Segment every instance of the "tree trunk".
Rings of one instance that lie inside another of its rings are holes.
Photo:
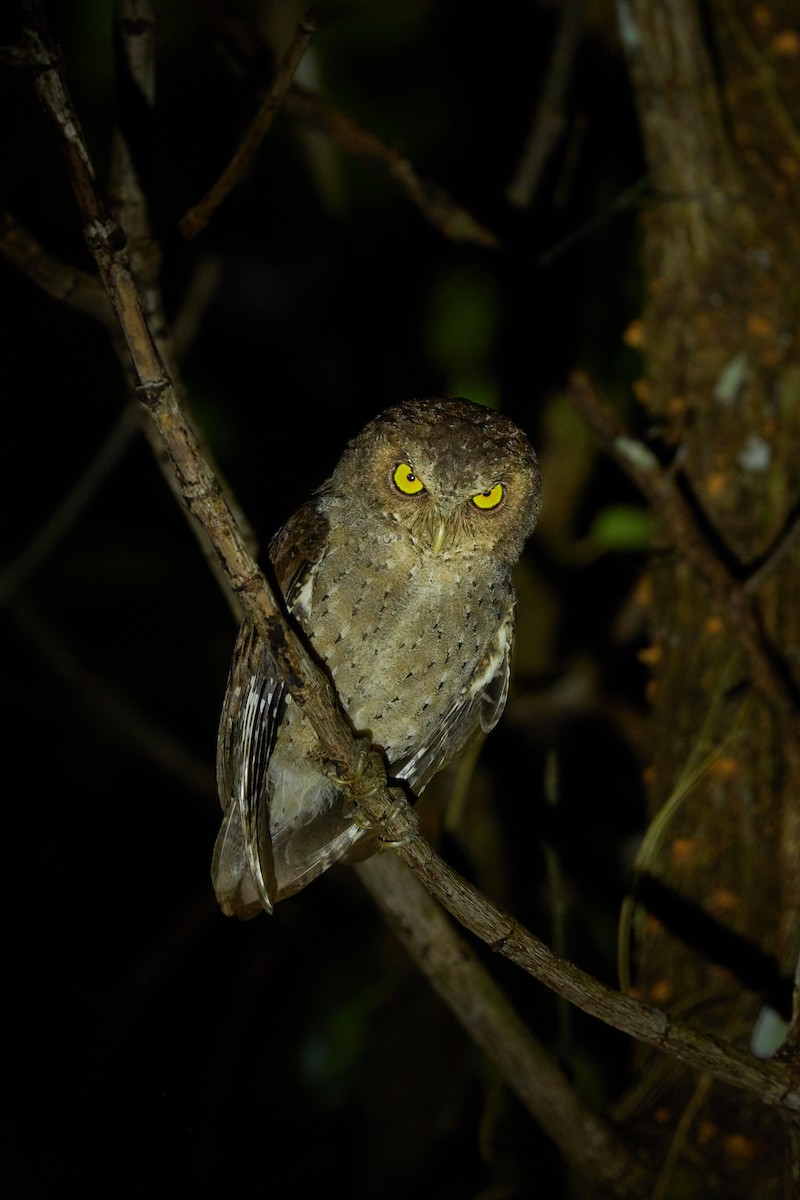
[[[637,988],[644,997],[747,1047],[766,1003],[788,1015],[800,924],[800,722],[800,547],[795,537],[800,489],[800,128],[800,19],[795,2],[748,6],[737,0],[631,0],[619,9],[651,178],[653,199],[644,221],[646,375],[640,392],[650,423],[671,448],[701,526],[739,581],[751,581],[747,595],[765,634],[783,697],[755,677],[727,606],[672,546],[654,554],[651,577],[653,759],[649,779],[652,824],[640,855],[634,946]],[[648,1054],[640,1062],[642,1084],[629,1094],[619,1114],[660,1172],[658,1196],[778,1197],[792,1195],[786,1131],[779,1117],[723,1087]]]

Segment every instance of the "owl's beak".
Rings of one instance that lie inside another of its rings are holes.
[[[433,530],[432,547],[434,553],[438,555],[442,549],[446,538],[447,530],[447,526],[444,520],[440,519],[436,522]]]

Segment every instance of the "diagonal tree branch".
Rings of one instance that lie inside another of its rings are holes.
[[[651,1180],[612,1129],[585,1105],[544,1046],[537,1041],[440,908],[416,878],[394,855],[376,855],[355,867],[359,875],[413,959],[490,1060],[495,1063],[516,1095],[562,1152],[565,1159],[580,1168],[587,1177],[604,1182],[620,1197],[638,1198],[648,1193]]]
[[[564,109],[564,102],[571,79],[583,22],[583,0],[562,0],[557,30],[546,74],[532,123],[516,173],[507,191],[507,197],[510,203],[519,208],[527,208],[531,206],[551,156],[567,125]]]
[[[287,95],[286,112],[298,122],[310,128],[324,131],[346,153],[361,160],[364,164],[388,177],[421,212],[431,225],[449,240],[466,242],[491,249],[498,249],[500,244],[496,235],[482,224],[438,184],[420,175],[411,160],[383,142],[375,135],[362,127],[313,92],[294,84]]]
[[[731,626],[736,630],[756,687],[781,718],[786,734],[787,751],[797,745],[800,738],[800,699],[786,672],[780,669],[775,649],[769,644],[753,607],[752,588],[739,583],[728,567],[714,551],[696,523],[690,507],[671,475],[663,469],[649,448],[631,436],[614,412],[599,400],[586,376],[577,372],[570,381],[570,395],[573,403],[600,440],[604,448],[640,490],[662,519],[673,544],[681,554],[704,578],[723,606]]]
[[[278,111],[316,28],[313,15],[307,14],[298,25],[293,39],[279,62],[274,82],[264,97],[258,111],[233,157],[206,195],[181,218],[178,229],[187,240],[197,235],[208,223],[215,210],[237,186],[258,150]]]
[[[37,241],[10,213],[4,212],[0,214],[0,254],[22,270],[36,285],[53,298],[93,317],[110,329],[117,327],[105,292],[100,282],[95,276],[53,258]]]
[[[4,604],[18,591],[65,537],[94,499],[103,484],[129,447],[141,428],[135,409],[129,405],[123,411],[87,466],[24,548],[7,564],[0,569],[0,605]]]
[[[27,0],[32,20],[26,34],[25,52],[36,67],[35,84],[47,111],[61,131],[72,183],[89,244],[128,345],[140,402],[162,441],[177,481],[177,490],[190,517],[204,526],[247,617],[265,638],[295,702],[303,706],[335,769],[353,779],[359,747],[327,677],[318,667],[284,613],[281,604],[248,549],[222,491],[187,420],[145,318],[120,227],[110,219],[95,186],[93,168],[37,0]],[[800,1083],[788,1066],[776,1061],[762,1062],[719,1040],[693,1031],[658,1010],[605,987],[572,964],[561,959],[452,871],[418,834],[413,813],[389,792],[382,763],[376,754],[354,789],[365,815],[393,841],[406,842],[397,850],[435,897],[475,935],[578,1006],[623,1031],[733,1085],[753,1092],[765,1103],[800,1112]]]
[[[493,249],[501,248],[497,236],[437,183],[421,175],[412,161],[335,107],[320,95],[293,81],[283,101],[284,112],[297,124],[308,129],[322,132],[346,154],[362,162],[367,168],[385,176],[415,205],[429,223],[446,239]],[[227,54],[243,72],[252,72],[252,63],[264,48],[257,32],[243,19],[233,14],[227,5],[205,3],[204,8],[212,8],[212,19],[217,37],[225,43]]]
[[[14,600],[5,607],[11,621],[51,671],[95,716],[106,728],[168,776],[177,780],[184,788],[203,798],[212,798],[216,791],[213,765],[204,761],[179,739],[155,721],[112,682],[80,657],[31,605],[26,597],[25,602]]]

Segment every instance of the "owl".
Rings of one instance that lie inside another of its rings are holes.
[[[506,417],[466,400],[438,398],[401,403],[377,416],[347,446],[330,478],[289,519],[270,544],[270,560],[288,609],[331,678],[353,730],[383,755],[390,782],[418,797],[432,777],[479,732],[493,729],[507,700],[516,603],[510,571],[535,523],[541,501],[537,459],[525,435]],[[213,855],[212,875],[217,898],[225,914],[249,918],[302,889],[333,863],[366,857],[378,847],[377,834],[358,823],[346,785],[332,774],[310,722],[293,700],[258,632],[245,622],[236,643],[219,730],[218,781],[224,817]]]

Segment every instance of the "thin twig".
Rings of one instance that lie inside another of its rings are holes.
[[[187,239],[195,237],[208,223],[213,213],[239,183],[259,148],[264,137],[271,126],[316,28],[312,14],[307,14],[298,25],[291,43],[280,60],[272,86],[265,96],[256,115],[246,133],[241,144],[220,176],[204,197],[183,216],[179,223],[180,232]]]
[[[110,681],[91,668],[35,611],[27,599],[24,604],[15,600],[5,608],[17,630],[24,636],[55,675],[88,706],[99,720],[139,755],[194,794],[208,798],[216,796],[214,768],[157,724]]]
[[[772,1061],[761,1061],[716,1037],[696,1031],[660,1010],[603,985],[569,961],[558,956],[449,867],[418,834],[396,851],[436,898],[456,919],[495,951],[503,955],[583,1011],[665,1053],[734,1086],[754,1092],[765,1103],[800,1112],[800,1081],[782,1064]],[[386,836],[399,841],[405,823],[402,814],[387,825]]]
[[[582,28],[584,0],[562,0],[557,30],[538,104],[515,177],[506,192],[509,203],[519,208],[530,207],[548,161],[566,126],[564,104]]]
[[[617,195],[612,202],[561,240],[539,255],[536,260],[536,266],[547,266],[578,243],[598,231],[613,217],[620,213],[641,205],[643,197],[650,185],[650,174],[643,176],[632,185]]]
[[[699,1033],[647,1005],[609,989],[551,951],[451,870],[419,835],[413,812],[388,790],[383,763],[376,754],[358,778],[359,746],[330,683],[287,618],[279,601],[253,559],[180,404],[145,319],[118,227],[109,219],[95,187],[92,167],[77,119],[49,43],[39,0],[26,0],[35,25],[27,31],[28,51],[37,66],[34,84],[63,138],[73,187],[88,240],[128,343],[141,402],[158,431],[175,470],[178,489],[188,513],[205,527],[247,616],[262,635],[295,703],[302,706],[336,772],[356,781],[352,790],[366,817],[390,839],[404,843],[397,851],[439,901],[474,934],[579,1007],[640,1040],[728,1082],[754,1092],[765,1103],[800,1111],[800,1093],[785,1064],[762,1062],[713,1037]]]
[[[109,192],[109,208],[124,230],[129,240],[133,266],[141,287],[157,290],[160,256],[153,242],[143,173],[151,147],[149,124],[152,120],[156,82],[155,57],[155,17],[151,0],[114,0],[115,37],[114,41],[117,90],[116,124],[113,132]]]
[[[151,126],[156,84],[155,17],[151,0],[115,0],[115,41],[118,90],[122,98],[113,137],[110,182],[110,211],[126,234],[132,271],[141,296],[145,317],[157,348],[165,363],[190,421],[179,364],[197,324],[197,288],[184,303],[184,311],[191,304],[195,320],[181,320],[181,339],[177,339],[166,318],[160,280],[161,253],[153,238],[142,172],[151,151]],[[241,611],[229,588],[210,540],[200,523],[191,527],[206,560],[237,620],[241,620]],[[221,485],[226,488],[228,503],[254,555],[257,550],[257,539],[240,505],[214,463],[198,427],[194,431]],[[151,423],[145,422],[145,434],[170,489],[175,491],[175,475],[170,462],[164,458],[162,443]],[[130,380],[129,353],[118,331],[115,346]]]
[[[28,276],[34,284],[53,298],[93,317],[109,328],[116,328],[116,322],[106,294],[99,279],[69,264],[65,264],[49,255],[32,235],[18,223],[10,213],[0,213],[0,253]]]
[[[496,250],[500,246],[497,237],[437,184],[420,176],[411,161],[312,92],[294,84],[287,97],[286,113],[308,127],[325,131],[338,146],[349,155],[359,159],[372,169],[379,171],[399,186],[433,226],[449,240],[467,242]]]
[[[568,904],[563,870],[559,854],[555,846],[545,839],[541,845],[546,869],[550,918],[550,937],[554,951],[560,957],[567,957],[567,928]],[[545,801],[555,813],[558,809],[560,798],[560,768],[558,752],[552,748],[545,755],[543,789]],[[561,997],[558,1002],[556,1019],[558,1052],[562,1061],[570,1061],[572,1044],[572,1009]]]
[[[774,545],[760,564],[748,577],[744,582],[742,586],[744,592],[750,595],[757,593],[766,581],[774,572],[780,564],[786,554],[800,538],[800,512],[789,519],[788,525],[781,533]]]
[[[407,867],[388,854],[381,854],[357,865],[358,874],[413,959],[480,1048],[497,1067],[512,1090],[560,1150],[564,1158],[591,1179],[609,1185],[616,1196],[638,1198],[649,1193],[648,1177],[610,1126],[586,1106],[547,1051],[534,1037],[440,908]]]
[[[58,544],[63,540],[92,501],[142,427],[134,406],[126,406],[108,435],[82,474],[54,509],[44,523],[23,549],[0,573],[0,605],[6,603],[10,597],[22,587],[32,574],[47,558]]]
[[[431,225],[447,239],[494,249],[500,248],[498,238],[441,186],[421,176],[413,163],[314,92],[294,81],[284,100],[284,112],[298,124],[324,133],[346,154],[361,161],[366,167],[383,175],[400,188]],[[243,77],[254,74],[254,64],[264,58],[264,45],[251,24],[233,14],[230,6],[207,2],[203,8],[213,8],[213,21],[219,42],[225,45],[226,56]]]
[[[183,361],[190,346],[194,343],[210,305],[215,297],[222,274],[220,259],[208,256],[200,259],[197,263],[185,289],[180,306],[172,325],[172,341],[175,355],[179,363]],[[254,548],[256,544],[255,533],[251,530],[248,536]]]
[[[667,1152],[660,1168],[658,1177],[650,1195],[650,1200],[665,1200],[679,1159],[685,1148],[688,1136],[700,1109],[707,1097],[711,1082],[709,1075],[701,1075],[694,1086],[691,1097],[682,1112],[677,1125],[669,1141]]]
[[[720,7],[723,19],[728,25],[729,29],[741,52],[753,69],[758,80],[765,103],[775,126],[785,140],[789,153],[797,159],[800,155],[800,132],[791,112],[782,99],[776,78],[776,73],[750,36],[745,24],[739,17],[733,4],[728,0],[724,0]]]
[[[752,605],[752,598],[716,553],[700,530],[688,504],[670,473],[663,469],[650,449],[631,435],[614,412],[599,400],[587,377],[577,372],[570,380],[570,399],[599,439],[607,452],[641,491],[661,518],[672,542],[679,554],[699,571],[724,609],[731,627],[735,631],[749,665],[754,685],[780,716],[786,727],[788,747],[797,736],[800,725],[800,711],[796,692],[776,664],[776,652],[768,643]]]

